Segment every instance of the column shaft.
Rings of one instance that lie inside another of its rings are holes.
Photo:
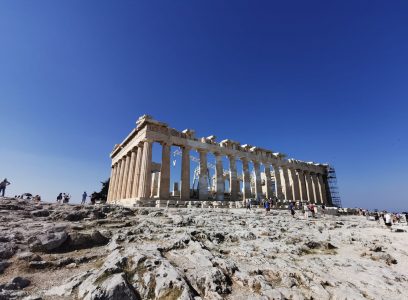
[[[137,149],[135,148],[131,150],[130,163],[128,172],[127,185],[125,198],[131,198],[132,194],[132,188],[134,180],[135,172],[135,168],[137,157]]]
[[[282,200],[284,197],[282,192],[282,188],[280,166],[278,165],[272,165],[275,173],[275,196],[280,200]]]
[[[255,161],[253,162],[255,177],[255,191],[256,199],[259,200],[262,198],[262,189],[260,171],[260,163]]]
[[[311,175],[313,187],[315,198],[315,200],[316,204],[320,204],[322,203],[321,200],[319,188],[318,183],[318,181],[315,173]]]
[[[237,201],[238,199],[238,182],[237,177],[236,162],[236,158],[233,156],[229,156],[230,166],[230,200],[233,201]]]
[[[114,178],[116,172],[115,165],[111,167],[111,175],[109,179],[109,188],[107,198],[107,202],[110,203],[112,195],[113,190],[113,186]]]
[[[242,160],[243,170],[243,200],[246,200],[251,198],[250,176],[249,168],[247,159],[243,158]]]
[[[116,195],[116,200],[120,200],[121,198],[121,192],[123,185],[123,178],[126,161],[124,156],[123,158],[122,156],[121,160],[120,175],[119,175],[117,188]]]
[[[113,183],[113,187],[111,199],[113,200],[117,200],[117,192],[120,178],[121,168],[121,160],[119,160],[116,164],[116,170],[115,179]]]
[[[299,178],[300,184],[300,193],[301,199],[302,201],[306,201],[308,200],[306,184],[304,172],[301,170],[297,170],[297,174]]]
[[[268,199],[272,197],[273,195],[272,190],[271,173],[270,165],[266,163],[265,166],[265,175],[266,181],[265,179],[266,189],[266,198]]]
[[[139,186],[140,172],[141,164],[143,157],[143,146],[141,143],[137,148],[136,161],[132,186],[131,198],[135,198],[138,197],[138,190]]]
[[[309,202],[314,203],[315,203],[315,198],[314,191],[312,183],[311,175],[310,172],[305,172],[305,176],[307,185],[307,190],[308,198]]]
[[[285,200],[289,201],[293,200],[292,190],[290,185],[288,171],[287,167],[283,166],[282,167],[282,173],[284,184],[284,188]]]
[[[161,170],[160,174],[159,191],[159,198],[163,200],[169,199],[170,193],[169,195],[170,187],[170,145],[163,143],[162,146],[162,155]]]
[[[299,180],[298,174],[297,174],[295,169],[291,168],[290,171],[292,184],[292,188],[293,200],[299,200],[301,199],[300,195]]]
[[[208,175],[207,156],[207,152],[203,150],[199,150],[200,164],[199,185],[199,200],[208,200]]]
[[[120,197],[121,199],[125,199],[126,197],[127,184],[129,167],[130,163],[130,157],[128,152],[125,156],[125,164],[122,181],[121,195]]]
[[[223,170],[222,157],[220,154],[216,153],[215,152],[216,166],[216,200],[219,201],[224,201],[225,184],[223,176]]]
[[[181,190],[180,194],[181,200],[189,200],[190,198],[190,147],[185,146],[182,150],[181,174]]]
[[[327,205],[327,198],[325,186],[323,179],[322,174],[317,174],[318,183],[319,187],[319,189],[321,200],[323,204]]]
[[[151,186],[151,181],[152,177],[151,172],[152,150],[152,143],[150,140],[146,140],[145,142],[144,140],[143,152],[143,156],[141,164],[141,170],[139,182],[139,190],[138,195],[140,199],[148,199],[150,198]]]

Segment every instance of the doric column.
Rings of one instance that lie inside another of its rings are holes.
[[[321,200],[319,188],[318,183],[318,181],[315,173],[312,173],[311,175],[313,187],[315,198],[315,203],[317,204],[321,204]]]
[[[233,201],[237,201],[238,199],[238,184],[237,175],[236,164],[236,160],[235,156],[228,156],[230,163],[230,200]]]
[[[216,187],[216,200],[219,201],[224,201],[225,184],[223,176],[223,171],[222,156],[218,153],[214,153],[216,161]]]
[[[311,175],[309,171],[305,171],[306,185],[307,187],[308,201],[312,203],[315,203],[315,198],[314,191],[312,183]]]
[[[280,167],[281,166],[274,164],[272,165],[275,173],[275,196],[280,200],[284,199],[283,198],[282,187],[281,180],[281,176]]]
[[[130,159],[130,163],[128,172],[127,185],[125,198],[131,198],[132,194],[132,187],[134,179],[135,173],[135,168],[137,156],[137,148],[133,148],[131,151]]]
[[[140,176],[140,170],[142,162],[143,156],[143,144],[139,144],[137,148],[136,161],[134,175],[132,187],[131,198],[135,198],[138,197],[139,182]]]
[[[304,201],[308,201],[307,191],[305,177],[304,172],[298,168],[297,173],[300,183],[300,192],[301,200]]]
[[[320,195],[322,203],[327,205],[327,198],[325,186],[323,179],[322,174],[317,174],[317,176],[319,188]]]
[[[262,189],[260,171],[260,163],[256,161],[253,161],[253,164],[255,176],[255,191],[256,199],[258,199],[258,200],[262,198]]]
[[[292,188],[293,200],[299,200],[301,199],[300,195],[299,180],[298,174],[296,172],[294,168],[290,168],[291,179],[292,183]]]
[[[116,194],[116,200],[120,200],[121,198],[121,192],[123,184],[123,177],[125,166],[125,157],[122,157],[120,161],[120,170],[117,187]]]
[[[160,175],[159,190],[159,199],[160,199],[164,200],[169,199],[170,193],[169,195],[170,187],[170,145],[166,143],[162,143],[162,158]]]
[[[110,203],[112,195],[113,189],[113,184],[116,171],[115,165],[114,165],[112,166],[111,167],[111,174],[109,180],[109,188],[107,198],[107,202]]]
[[[293,196],[292,191],[289,180],[288,170],[286,166],[282,166],[282,172],[284,184],[284,188],[285,200],[289,201],[293,200]]]
[[[267,163],[263,165],[265,166],[265,173],[266,181],[265,179],[266,189],[266,198],[268,199],[272,197],[273,195],[272,190],[271,173],[270,165]]]
[[[243,172],[243,199],[244,201],[251,198],[250,175],[248,163],[248,161],[246,158],[242,158]]]
[[[150,140],[146,140],[144,141],[143,152],[143,156],[141,164],[139,184],[139,190],[138,195],[140,199],[149,199],[151,191],[151,181],[152,177],[151,173],[152,151],[152,141]]]
[[[118,160],[115,165],[115,173],[114,180],[112,183],[113,186],[111,187],[113,188],[112,190],[111,199],[113,203],[115,199],[116,201],[117,199],[117,193],[119,180],[120,174],[121,162],[122,161]]]
[[[181,200],[190,200],[190,147],[185,145],[182,149],[181,173],[181,189],[180,196]]]
[[[122,181],[121,194],[120,199],[125,199],[126,197],[127,184],[129,167],[130,163],[130,157],[129,153],[126,153],[124,158],[125,162],[123,176]]]
[[[198,150],[200,159],[199,167],[200,165],[199,184],[199,200],[208,200],[208,176],[207,155],[207,151],[205,150],[200,150],[202,149]]]

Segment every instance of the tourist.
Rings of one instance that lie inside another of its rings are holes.
[[[375,211],[374,216],[375,222],[376,220],[379,225],[380,222],[380,216],[378,212],[379,211]]]
[[[247,199],[246,204],[246,211],[249,211],[247,210],[251,211],[251,200],[249,199]]]
[[[65,203],[69,203],[70,197],[71,196],[67,193],[64,193],[63,196],[63,201],[64,205]]]
[[[389,228],[390,228],[391,231],[392,229],[391,230],[392,223],[392,219],[391,214],[386,212],[385,217],[384,215],[385,225]]]
[[[305,202],[303,206],[303,213],[306,220],[308,219],[309,214],[308,212],[309,210],[307,202]]]
[[[59,194],[56,199],[57,203],[60,204],[61,204],[63,198],[62,193],[59,193]]]
[[[323,216],[325,216],[326,207],[324,203],[321,205],[321,207]]]
[[[2,197],[4,197],[6,188],[6,186],[10,185],[10,182],[7,181],[7,178],[5,178],[0,184],[0,192],[2,195]]]
[[[290,211],[293,218],[295,218],[295,202],[291,202],[289,206]]]
[[[313,219],[314,218],[316,217],[315,212],[315,205],[312,203],[310,203],[308,207],[308,208],[312,214]]]
[[[84,191],[83,195],[82,193],[82,198],[81,205],[84,205],[86,201],[87,195],[86,191]]]
[[[265,215],[267,215],[270,210],[270,205],[269,201],[265,201]]]

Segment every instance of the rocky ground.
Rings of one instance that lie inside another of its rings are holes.
[[[0,204],[0,299],[233,299],[407,299],[408,283],[408,234],[404,232],[391,232],[381,224],[356,216],[335,217],[329,216],[306,220],[299,215],[294,219],[285,211],[273,211],[267,217],[262,209],[247,214],[244,209],[132,209],[115,206],[82,206],[48,204],[36,205],[21,200],[3,199]]]

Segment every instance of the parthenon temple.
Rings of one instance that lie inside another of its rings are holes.
[[[112,203],[130,206],[155,206],[159,207],[171,204],[180,206],[197,205],[204,207],[208,205],[215,205],[233,207],[240,207],[248,199],[262,200],[271,198],[280,203],[294,202],[298,203],[307,202],[318,204],[333,205],[328,180],[329,165],[290,159],[286,159],[284,154],[246,144],[242,145],[238,142],[227,139],[217,142],[215,135],[196,139],[194,130],[188,129],[181,131],[171,128],[167,124],[154,120],[150,115],[143,115],[136,121],[136,126],[120,144],[116,144],[110,155],[112,159],[108,203]],[[173,190],[170,191],[172,155],[181,155],[181,167],[180,182],[173,182]],[[152,161],[152,147],[155,142],[161,145],[161,160],[158,164]],[[191,151],[198,151],[198,156],[195,161],[198,165],[196,171],[191,171]],[[210,164],[207,157],[210,153],[215,156],[215,164]],[[237,172],[237,161],[242,165],[242,172]],[[191,179],[193,175],[197,180],[197,190]],[[228,162],[228,167],[225,171],[223,160]],[[209,169],[214,168],[214,173],[211,177]],[[178,149],[172,152],[171,147]]]

